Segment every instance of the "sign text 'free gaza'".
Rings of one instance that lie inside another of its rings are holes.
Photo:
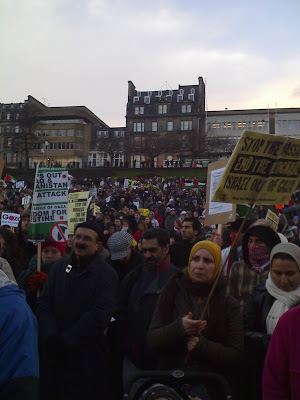
[[[297,187],[300,180],[300,139],[278,136],[250,131],[245,131],[242,135],[227,165],[213,197],[213,201],[229,202],[243,204],[247,203],[254,204],[269,205],[282,203],[286,204]]]
[[[68,195],[68,171],[63,168],[38,168],[35,179],[34,191],[32,205],[29,235],[30,240],[37,240],[46,241],[51,240],[60,241],[60,236],[64,241],[66,232],[65,230],[67,225],[68,217],[67,213]],[[55,235],[55,229],[57,228],[59,234]]]

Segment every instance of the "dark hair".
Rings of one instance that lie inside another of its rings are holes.
[[[17,279],[20,273],[24,268],[24,259],[16,237],[13,232],[2,226],[0,228],[0,235],[4,239],[5,245],[4,251],[1,255],[1,257],[7,260],[11,267],[15,277]]]
[[[156,238],[160,247],[164,247],[169,244],[170,244],[170,238],[169,234],[165,229],[157,228],[149,228],[151,229],[147,229],[142,235],[142,240],[146,239],[147,240],[155,239]]]
[[[198,236],[201,232],[201,226],[199,220],[197,218],[189,217],[185,217],[183,223],[188,222],[192,222],[193,226],[192,224],[193,230],[199,231],[198,232]]]
[[[296,260],[290,255],[286,253],[278,253],[273,256],[272,261],[275,259],[277,259],[293,261],[297,264]]]

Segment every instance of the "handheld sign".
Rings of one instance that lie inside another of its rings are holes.
[[[213,197],[213,201],[219,201],[229,203],[270,205],[275,204],[282,203],[286,204],[299,183],[300,169],[300,139],[278,136],[250,131],[245,131],[237,144]]]
[[[38,165],[35,180],[34,191],[33,196],[28,239],[34,241],[49,241],[53,240],[57,241],[61,241],[58,234],[51,234],[54,225],[61,223],[67,224],[68,220],[67,212],[68,200],[68,171],[64,168],[39,168]],[[65,230],[64,233],[63,238],[65,239],[69,236]]]
[[[207,181],[206,202],[205,225],[209,226],[213,224],[224,224],[228,222],[232,222],[236,220],[236,204],[217,202],[213,202],[212,199],[216,189],[222,177],[226,166],[229,160],[222,160],[209,164],[208,167]]]
[[[20,215],[15,213],[9,213],[3,212],[1,216],[1,225],[6,225],[12,227],[18,227],[18,226],[20,219]]]
[[[89,195],[88,191],[83,192],[77,192],[69,194],[68,210],[68,234],[74,234],[74,230],[76,225],[86,220],[87,211]]]

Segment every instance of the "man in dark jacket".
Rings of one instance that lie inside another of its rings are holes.
[[[156,362],[151,351],[146,344],[146,336],[159,295],[161,290],[170,278],[178,270],[170,263],[169,248],[169,236],[168,232],[162,229],[152,228],[143,233],[142,240],[142,250],[144,258],[144,265],[141,265],[126,276],[120,288],[118,311],[116,315],[117,322],[122,333],[122,346],[127,360],[137,368],[146,369],[151,369],[156,367]]]
[[[37,313],[41,350],[41,386],[43,399],[100,399],[108,399],[111,391],[110,382],[110,357],[107,346],[105,333],[114,310],[117,285],[117,276],[114,270],[102,260],[98,253],[101,244],[100,239],[101,233],[97,224],[93,222],[85,222],[78,225],[74,233],[73,252],[70,257],[59,260],[51,270],[48,280],[39,298]]]

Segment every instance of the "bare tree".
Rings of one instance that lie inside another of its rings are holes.
[[[98,139],[95,141],[94,146],[95,150],[107,153],[110,157],[111,163],[111,167],[112,165],[115,153],[124,151],[124,140],[123,138],[115,137],[111,131],[110,137]]]

